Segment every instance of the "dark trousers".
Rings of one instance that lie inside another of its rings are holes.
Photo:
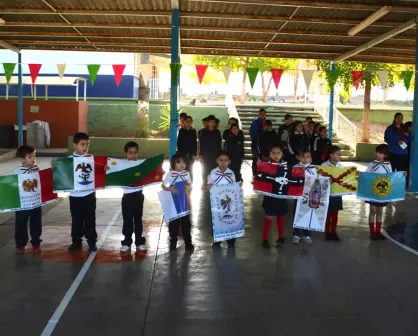
[[[409,172],[409,156],[407,155],[398,155],[393,153],[389,153],[389,160],[391,164],[393,172],[400,171],[404,171]],[[406,178],[406,189],[408,186],[408,178]]]
[[[72,226],[71,233],[73,244],[78,245],[82,245],[82,238],[84,234],[89,245],[96,243],[97,239],[96,224],[96,197],[95,193],[93,193],[83,197],[77,197],[69,196],[70,205],[70,209],[72,218]]]
[[[188,214],[187,216],[181,217],[175,220],[169,222],[169,226],[170,242],[173,246],[174,245],[176,244],[178,240],[179,228],[181,226],[184,242],[187,244],[191,244],[191,224],[190,217]]]
[[[207,178],[211,171],[217,167],[216,156],[211,154],[203,154],[202,157],[202,177],[203,183],[207,183]]]
[[[146,240],[142,235],[143,231],[142,217],[143,213],[144,196],[142,191],[132,193],[124,194],[122,200],[122,207],[123,227],[122,232],[125,237],[121,244],[124,246],[131,246],[133,242],[132,237],[134,230],[135,232],[135,245],[137,246],[145,244]]]
[[[15,239],[17,248],[24,248],[28,242],[28,231],[27,224],[29,219],[30,224],[30,228],[31,244],[34,246],[39,246],[41,242],[40,238],[42,233],[42,207],[38,207],[30,210],[17,211],[15,215]]]
[[[242,180],[241,169],[242,164],[241,160],[232,160],[230,165],[229,166],[229,167],[233,172],[235,176],[237,182],[239,182]]]
[[[252,162],[252,171],[253,177],[256,176],[257,171],[257,167],[258,155],[254,153],[251,155],[253,155]]]
[[[192,155],[187,155],[186,157],[185,155],[186,161],[186,169],[190,174],[191,179],[193,180],[193,172],[194,160]]]

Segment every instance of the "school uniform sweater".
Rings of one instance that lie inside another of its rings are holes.
[[[303,132],[299,134],[296,133],[289,136],[288,147],[290,154],[294,155],[298,155],[300,149],[303,148],[310,148],[310,141],[308,136]]]
[[[244,136],[241,130],[237,135],[232,134],[228,129],[224,133],[224,150],[228,153],[230,157],[232,162],[240,162],[244,157]]]
[[[263,131],[259,133],[258,138],[257,145],[258,143],[257,153],[262,156],[267,157],[269,156],[269,153],[273,145],[277,144],[279,141],[277,133],[273,130],[269,131],[264,131],[263,129]]]
[[[313,149],[313,158],[314,164],[318,164],[317,165],[321,164],[327,160],[329,151],[332,147],[332,143],[330,139],[328,138],[322,139],[324,138],[318,137],[317,137],[314,142]]]
[[[177,146],[178,152],[186,156],[196,156],[197,154],[197,133],[195,129],[193,128],[188,129],[184,128],[181,128],[178,133]]]
[[[216,129],[211,130],[207,129],[203,129],[201,130],[200,139],[200,154],[203,155],[211,155],[216,157],[219,153],[221,151],[222,141],[220,130]]]

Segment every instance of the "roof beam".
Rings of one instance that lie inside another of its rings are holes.
[[[401,33],[414,27],[418,24],[418,15],[412,19],[387,32],[382,35],[371,40],[349,52],[346,53],[334,59],[334,64],[345,60],[351,57],[361,53],[366,50],[383,42]]]
[[[0,46],[6,49],[8,49],[17,53],[20,53],[21,51],[21,49],[7,42],[0,40]]]
[[[349,36],[353,36],[357,34],[359,32],[363,30],[385,15],[390,12],[390,6],[384,6],[374,13],[372,14],[359,24],[355,27],[351,29],[348,33]]]

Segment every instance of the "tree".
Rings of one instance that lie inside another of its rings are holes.
[[[224,77],[222,73],[210,67],[206,70],[206,71],[202,81],[202,85],[205,85],[206,89],[206,98],[207,100],[208,91],[208,87],[210,84],[219,83],[224,83]],[[189,68],[184,70],[183,74],[186,74],[188,77],[196,80],[196,83],[198,83],[198,78],[197,73],[195,68],[193,67],[194,68]]]

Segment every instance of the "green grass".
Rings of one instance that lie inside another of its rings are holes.
[[[398,109],[380,109],[378,110],[371,110],[371,123],[388,125],[392,123],[394,114],[400,111],[404,114],[404,122],[412,121],[412,110],[407,111]],[[340,112],[344,114],[349,120],[354,121],[361,121],[363,118],[363,109],[349,109],[339,108]]]

